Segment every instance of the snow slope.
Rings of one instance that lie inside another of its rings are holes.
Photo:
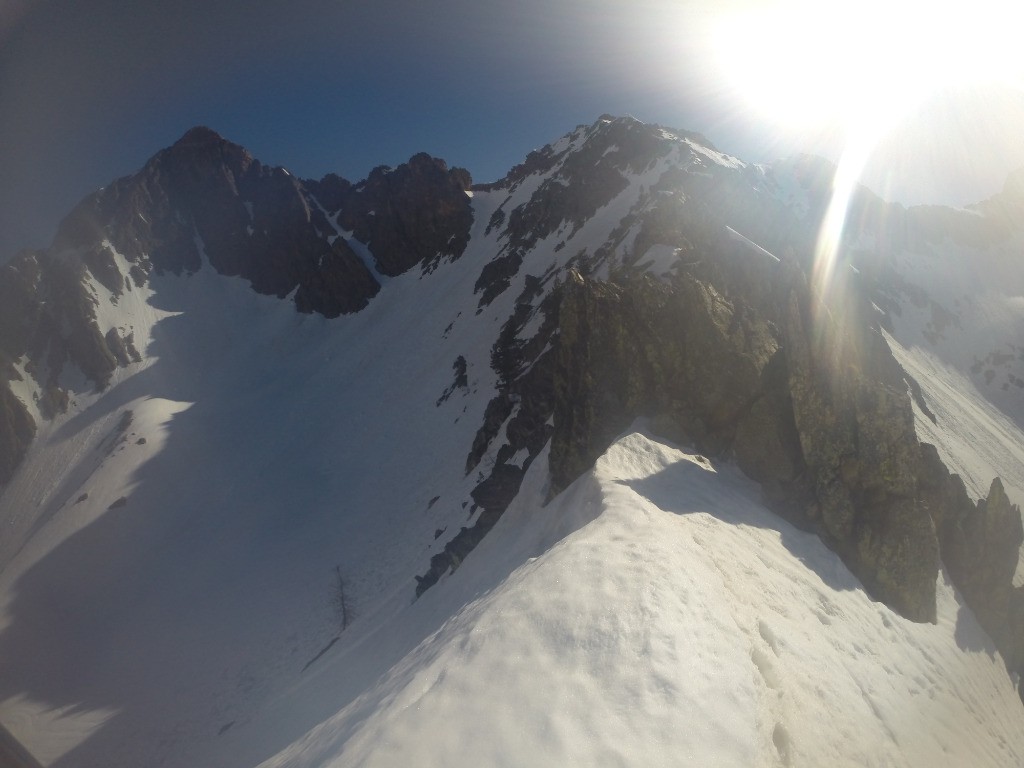
[[[416,275],[392,280],[390,293],[361,314],[336,322],[297,314],[290,303],[256,295],[240,280],[224,279],[206,268],[190,278],[159,278],[159,300],[169,314],[154,326],[149,366],[119,379],[103,397],[85,405],[36,444],[23,472],[5,493],[5,505],[29,514],[0,579],[4,605],[0,645],[0,718],[46,763],[109,766],[111,754],[123,765],[193,764],[193,749],[243,713],[282,669],[292,676],[337,632],[328,601],[333,568],[340,564],[349,574],[355,599],[369,605],[395,589],[410,598],[413,575],[428,563],[435,530],[465,521],[462,468],[486,399],[453,397],[440,409],[434,403],[452,380],[451,361],[465,350],[473,386],[491,387],[486,342],[463,349],[442,335],[457,313],[448,302],[452,281],[472,281],[471,273],[441,269],[432,276],[438,294],[410,301]],[[86,755],[62,751],[71,737],[57,734],[96,720],[104,712],[106,738],[93,739]],[[121,441],[116,429],[129,411],[133,415]]]
[[[544,468],[537,461],[515,505],[442,590],[433,591],[382,632],[426,636],[361,695],[263,766],[270,766],[631,765],[641,766],[912,765],[918,766],[1015,765],[1024,760],[1020,701],[999,659],[948,584],[940,584],[938,625],[913,624],[867,598],[857,582],[816,537],[795,530],[759,505],[757,489],[732,467],[714,467],[706,460],[636,432],[619,439],[594,468],[544,508]],[[342,678],[378,647],[375,642],[340,653],[320,674]],[[443,615],[466,600],[440,627],[424,634],[421,623],[432,611]],[[304,700],[302,689],[293,694],[295,707]]]
[[[999,410],[1020,425],[1024,425],[1024,349],[1020,341],[1024,336],[1024,271],[1021,267],[1024,243],[1019,232],[1000,233],[996,223],[992,224],[994,242],[970,247],[947,237],[936,243],[921,243],[896,253],[891,262],[904,283],[894,293],[899,296],[900,308],[890,314],[894,335],[907,349],[920,348],[923,354],[962,374],[962,380],[978,391]],[[961,217],[983,219],[978,213],[960,212]]]

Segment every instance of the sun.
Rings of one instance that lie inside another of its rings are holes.
[[[1002,0],[866,0],[847,2],[793,0],[762,3],[721,15],[714,32],[714,45],[719,65],[736,96],[761,117],[793,128],[832,123],[849,130],[877,130],[902,116],[938,88],[977,83],[1003,83],[1024,89],[1024,57],[1018,40],[1024,23],[1024,4]]]

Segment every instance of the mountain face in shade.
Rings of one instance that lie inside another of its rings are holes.
[[[1024,588],[1017,584],[1024,486],[1024,176],[1012,175],[1001,193],[966,210],[889,205],[862,187],[851,198],[833,277],[825,290],[816,282],[818,229],[828,207],[833,167],[806,155],[760,167],[719,152],[701,135],[605,116],[532,153],[498,182],[474,186],[468,173],[422,153],[355,184],[336,175],[305,181],[261,162],[208,128],[194,128],[139,170],[83,200],[62,223],[50,249],[20,253],[0,270],[0,585],[6,600],[0,647],[0,720],[45,763],[55,765],[223,764],[360,764],[358,734],[417,673],[418,643],[471,604],[473,590],[505,590],[514,569],[567,545],[560,538],[613,509],[612,476],[659,509],[675,511],[692,492],[717,509],[736,493],[809,564],[797,575],[874,600],[891,619],[938,632],[960,610],[951,648],[974,630],[999,661],[998,699],[1024,667]],[[747,756],[759,762],[827,759],[777,723]],[[308,689],[301,716],[272,715],[300,678],[328,663],[336,683]],[[721,473],[722,488],[665,480],[681,463]],[[735,579],[752,578],[739,552],[721,554]],[[1002,728],[968,704],[963,727]],[[761,649],[749,657],[774,691],[784,684],[767,669]],[[608,579],[628,580],[618,555],[607,555]],[[346,607],[341,634],[324,611],[327,603]],[[999,710],[1016,727],[1024,714],[1015,698]],[[687,568],[685,559],[660,564],[641,557],[637,568]],[[480,550],[508,565],[488,572]],[[561,758],[537,748],[530,758],[554,764]],[[156,704],[149,691],[174,690]],[[759,634],[778,657],[780,642]]]
[[[284,298],[292,293],[297,310],[332,317],[361,310],[381,288],[375,274],[392,275],[445,255],[455,258],[465,247],[472,215],[466,194],[471,178],[461,169],[448,170],[444,162],[420,154],[398,169],[376,169],[366,181],[354,186],[336,176],[305,184],[283,169],[262,166],[246,150],[199,126],[187,132],[176,144],[154,156],[138,174],[121,179],[82,201],[61,224],[50,251],[21,253],[5,269],[1,359],[13,378],[12,361],[20,360],[41,391],[37,402],[47,418],[67,408],[67,389],[58,385],[66,364],[74,367],[100,389],[105,388],[115,367],[142,360],[130,332],[98,328],[89,279],[106,289],[113,304],[127,291],[145,286],[151,273],[189,274],[197,271],[205,261],[221,275],[245,277],[255,291]],[[11,427],[0,458],[0,480],[8,480],[34,433],[27,412],[4,393],[4,415]],[[362,257],[349,246],[345,232],[358,233]],[[128,268],[122,273],[113,254],[122,256]]]

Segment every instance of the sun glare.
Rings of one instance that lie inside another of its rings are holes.
[[[820,308],[829,303],[850,198],[879,139],[937,90],[953,86],[998,85],[1024,91],[1024,60],[1017,37],[1024,26],[1024,5],[1006,0],[864,0],[860,2],[810,2],[802,0],[759,4],[723,16],[715,31],[715,47],[721,68],[740,103],[758,118],[783,129],[841,131],[844,143],[833,184],[832,199],[819,230],[812,281]]]
[[[716,30],[715,47],[726,78],[743,101],[762,116],[784,124],[801,126],[829,122],[874,124],[889,122],[937,88],[981,81],[1000,82],[1024,88],[1024,61],[1017,38],[1024,21],[1024,9],[1005,0],[978,0],[974,2],[925,2],[921,0],[868,0],[864,2],[791,2],[764,4],[723,16]]]

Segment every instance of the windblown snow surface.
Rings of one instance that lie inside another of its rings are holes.
[[[517,189],[477,193],[471,245],[457,262],[391,279],[364,311],[334,320],[297,314],[290,302],[257,295],[244,282],[202,269],[194,275],[153,277],[152,286],[100,320],[133,329],[146,360],[118,373],[105,394],[79,395],[69,414],[46,427],[0,500],[0,721],[46,765],[61,768],[252,768],[256,766],[1003,766],[1024,764],[1024,710],[1001,659],[942,575],[936,625],[909,623],[867,596],[834,554],[762,507],[757,488],[729,464],[716,464],[635,427],[569,488],[547,503],[547,453],[533,460],[519,495],[499,523],[458,569],[414,601],[415,577],[461,526],[474,523],[465,459],[495,384],[489,349],[529,274],[539,275],[574,251],[600,246],[666,166],[686,164],[683,142],[571,235],[557,233],[535,246],[508,290],[477,315],[476,277],[499,246],[483,228],[507,195],[512,209],[558,172],[525,179]],[[971,430],[984,409],[975,392],[939,387],[930,395],[960,416],[932,427],[985,487],[995,472]],[[1024,441],[1013,423],[1002,423],[1004,472],[1020,472]],[[331,603],[340,571],[356,619],[342,632]],[[468,387],[452,389],[453,361],[466,358]],[[720,161],[704,152],[691,166]]]

